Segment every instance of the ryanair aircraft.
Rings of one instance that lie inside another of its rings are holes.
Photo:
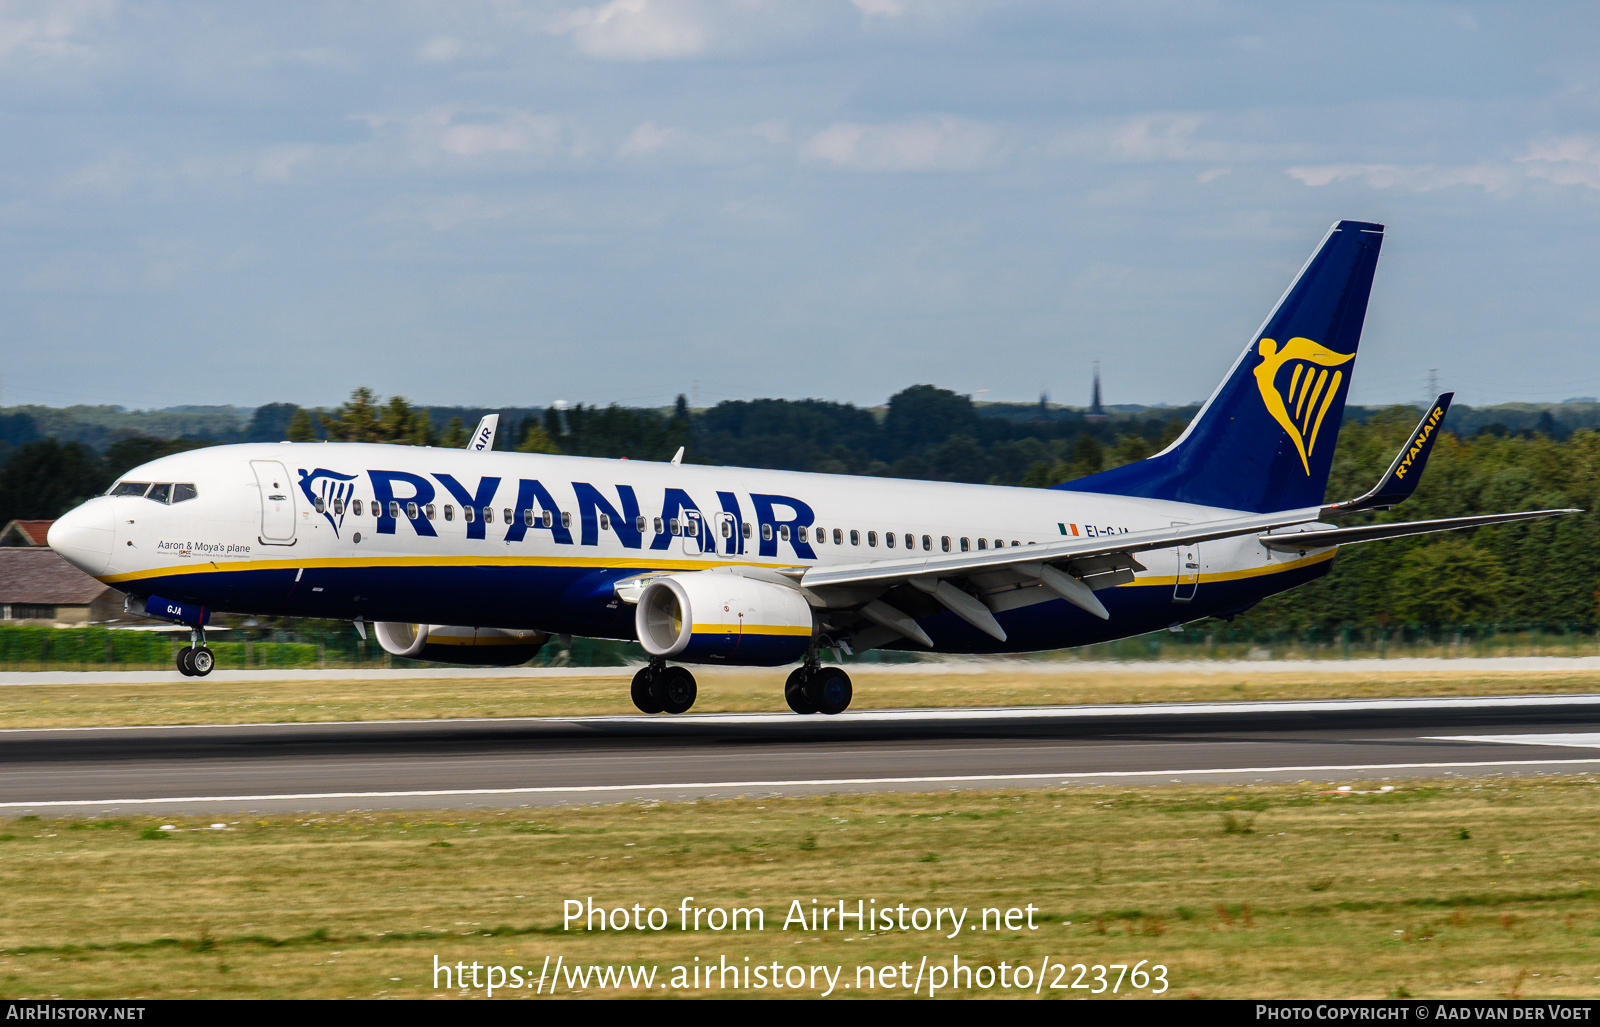
[[[883,648],[963,654],[1016,653],[1084,645],[1234,612],[1329,572],[1340,545],[1577,511],[1548,510],[1342,528],[1327,518],[1397,505],[1414,490],[1451,397],[1440,396],[1376,488],[1356,500],[1325,506],[1324,495],[1383,234],[1381,225],[1344,220],[1333,226],[1193,422],[1171,446],[1149,459],[1043,490],[492,451],[494,420],[480,424],[466,450],[363,444],[263,444],[216,447],[153,460],[53,524],[48,543],[75,566],[129,594],[129,607],[191,627],[194,641],[178,658],[181,672],[205,676],[215,663],[203,633],[212,612],[350,619],[394,655],[448,663],[507,666],[526,662],[555,634],[637,640],[650,658],[633,680],[632,699],[646,713],[687,711],[697,695],[687,663],[757,666],[800,665],[788,676],[784,696],[796,713],[838,714],[852,701],[851,679],[819,656]]]

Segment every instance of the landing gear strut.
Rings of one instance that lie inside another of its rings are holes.
[[[211,672],[215,664],[214,654],[207,648],[203,628],[191,628],[191,645],[179,650],[175,660],[177,668],[183,675],[204,677]]]
[[[649,714],[664,712],[678,714],[686,712],[692,707],[697,695],[697,687],[693,675],[683,667],[665,665],[664,661],[654,660],[635,674],[631,687],[631,698],[640,711]]]
[[[822,713],[828,715],[837,715],[849,707],[853,694],[852,684],[847,674],[841,668],[820,666],[814,654],[808,657],[807,663],[790,674],[785,684],[784,696],[791,709],[800,714]]]

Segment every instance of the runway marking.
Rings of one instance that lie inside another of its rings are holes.
[[[518,788],[258,794],[248,795],[0,802],[0,808],[60,808],[111,805],[152,805],[166,803],[240,803],[295,800],[364,799],[531,795],[561,793],[610,793],[673,790],[709,790],[864,785],[967,783],[990,781],[1059,781],[1065,784],[1076,780],[1113,778],[1130,779],[1168,776],[1434,769],[1462,769],[1519,766],[1559,766],[1600,764],[1600,757],[1564,760],[1520,760],[1223,768],[983,775],[779,780],[522,787]]]
[[[1600,748],[1600,733],[1552,733],[1544,734],[1533,733],[1529,734],[1443,736],[1430,736],[1430,740],[1439,740],[1512,744],[1557,746],[1591,748]]]
[[[681,725],[687,726],[830,725],[870,723],[1026,720],[1041,719],[1228,715],[1443,710],[1464,708],[1505,709],[1552,706],[1600,706],[1600,694],[1502,696],[1255,701],[1100,705],[878,710],[851,710],[832,717],[801,717],[790,712],[689,714],[675,716],[621,715],[550,717],[452,718],[309,722],[257,722],[236,724],[136,725],[0,729],[0,736],[78,732],[115,732],[271,729],[288,731],[327,730],[343,727],[509,725],[547,724],[588,726]]]

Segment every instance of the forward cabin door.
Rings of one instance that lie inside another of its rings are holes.
[[[295,541],[295,509],[290,479],[283,463],[271,460],[252,460],[251,465],[260,491],[261,513],[260,541],[264,544],[277,545],[293,545]]]

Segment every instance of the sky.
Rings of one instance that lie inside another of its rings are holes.
[[[923,382],[990,400],[1088,403],[1092,365],[1100,361],[1107,403],[1188,403],[1208,395],[1331,223],[1345,217],[1388,225],[1351,402],[1421,402],[1431,375],[1471,405],[1600,395],[1600,12],[1595,4],[1117,2],[962,0],[567,0],[253,4],[0,0],[0,405],[337,404],[360,384],[426,404],[668,403],[807,396],[871,405]]]

